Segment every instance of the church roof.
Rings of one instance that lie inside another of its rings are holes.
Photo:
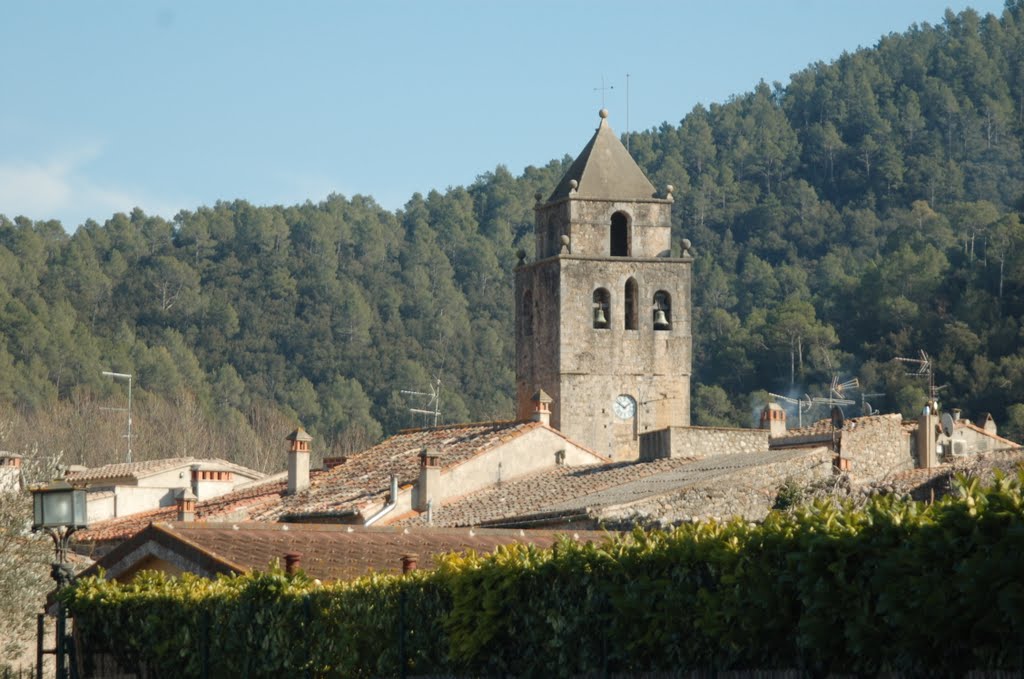
[[[547,201],[552,202],[574,195],[584,199],[649,200],[656,197],[656,190],[615,134],[608,123],[606,110],[602,108],[600,124],[594,135],[567,172]],[[577,182],[576,192],[572,191],[571,181]]]

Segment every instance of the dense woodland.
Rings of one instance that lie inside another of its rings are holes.
[[[440,376],[442,420],[451,422],[510,417],[513,413],[512,275],[519,247],[532,253],[533,195],[548,195],[572,160],[568,156],[514,176],[502,165],[470,185],[414,196],[395,214],[368,197],[332,195],[322,202],[262,208],[237,200],[181,212],[171,222],[136,211],[78,225],[0,218],[0,445],[39,460],[94,464],[124,457],[124,413],[102,409],[125,407],[126,386],[100,375],[104,369],[134,374],[135,458],[188,454],[216,455],[268,470],[284,466],[282,437],[299,421],[315,435],[318,452],[348,452],[402,427],[424,423],[408,409],[426,405],[399,390],[421,390]],[[826,396],[831,379],[858,377],[874,409],[912,413],[924,402],[926,383],[892,358],[929,352],[943,403],[971,415],[990,410],[1008,436],[1024,435],[1024,5],[1013,0],[1000,17],[948,13],[940,25],[919,25],[828,64],[819,62],[792,76],[788,84],[762,84],[725,102],[696,107],[675,123],[631,135],[631,151],[656,186],[675,185],[674,238],[690,238],[697,252],[694,292],[694,423],[747,425],[768,391]]]

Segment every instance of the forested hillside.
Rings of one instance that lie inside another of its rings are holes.
[[[181,212],[170,222],[137,211],[82,225],[69,235],[59,223],[0,218],[0,445],[33,456],[62,453],[62,462],[96,464],[122,451],[123,414],[100,409],[124,406],[125,387],[100,375],[103,369],[134,374],[136,457],[213,454],[269,470],[283,466],[281,438],[299,420],[315,434],[320,452],[352,450],[399,428],[423,423],[407,410],[424,404],[399,393],[442,379],[441,412],[447,422],[512,416],[512,272],[520,246],[532,253],[533,194],[549,194],[571,158],[513,175],[500,166],[471,185],[413,197],[395,214],[366,197],[331,196],[316,205],[257,207],[240,200]],[[920,25],[829,64],[814,64],[783,85],[759,83],[752,92],[688,112],[680,122],[631,135],[630,150],[657,186],[675,185],[674,237],[691,239],[698,253],[695,271],[694,422],[747,424],[766,390],[824,395],[833,376],[859,377],[875,408],[911,413],[923,403],[925,384],[892,359],[926,350],[934,359],[941,400],[973,414],[991,410],[1007,434],[1024,436],[1024,154],[1024,3],[1015,0],[1000,17],[948,13],[940,26]]]

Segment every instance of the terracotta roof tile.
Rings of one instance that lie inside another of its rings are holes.
[[[249,522],[233,523],[175,523],[156,523],[144,533],[99,560],[97,566],[109,569],[133,550],[140,541],[156,540],[168,545],[168,540],[177,541],[176,550],[192,550],[220,564],[223,572],[245,572],[251,570],[266,570],[271,563],[284,561],[285,552],[301,553],[300,567],[308,576],[326,581],[350,579],[372,572],[401,572],[401,557],[410,554],[418,555],[418,568],[433,568],[437,554],[468,551],[491,552],[500,545],[527,543],[547,548],[561,537],[598,543],[611,535],[604,531],[457,529],[376,527]]]
[[[196,507],[196,521],[207,521],[230,518],[232,514],[244,509],[250,511],[279,500],[286,489],[286,483],[275,481],[238,490],[198,503]],[[97,542],[126,539],[136,534],[154,522],[175,520],[177,516],[177,507],[165,507],[149,511],[111,519],[94,523],[87,529],[73,534],[76,542]]]
[[[432,513],[433,526],[485,525],[523,517],[551,517],[581,515],[597,508],[625,504],[685,488],[710,483],[753,467],[780,462],[809,454],[808,449],[800,449],[710,457],[665,459],[649,462],[630,462],[582,467],[560,467],[535,473],[463,496],[434,509]],[[422,525],[426,520],[425,514],[408,516],[398,521],[398,525]]]
[[[262,520],[275,520],[281,517],[350,512],[369,504],[382,501],[388,492],[391,475],[397,476],[400,486],[415,483],[418,479],[421,449],[429,447],[439,448],[442,452],[439,460],[443,469],[450,469],[504,442],[544,425],[531,421],[508,421],[464,424],[405,430],[360,453],[348,456],[345,462],[316,475],[307,491],[283,498],[281,502],[252,517]]]
[[[219,468],[244,472],[249,474],[256,478],[262,478],[263,474],[222,459],[189,457],[182,457],[147,460],[129,463],[118,463],[67,473],[66,478],[70,483],[86,481],[127,478],[138,479],[182,466],[191,465],[198,465],[205,469]]]
[[[196,519],[210,521],[236,518],[269,521],[305,515],[343,514],[384,499],[388,492],[392,473],[398,477],[400,486],[413,483],[418,480],[420,451],[426,447],[438,447],[444,452],[439,459],[443,468],[451,468],[468,460],[511,438],[544,426],[534,421],[505,421],[454,425],[405,430],[360,453],[347,456],[346,461],[327,470],[311,471],[309,489],[294,495],[285,495],[286,483],[280,475],[197,504]],[[153,522],[174,520],[178,514],[174,506],[96,523],[75,536],[79,542],[118,540],[132,536]]]

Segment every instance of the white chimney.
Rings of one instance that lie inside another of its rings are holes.
[[[309,443],[313,438],[300,426],[285,439],[290,442],[288,453],[288,466],[287,495],[293,495],[309,488]]]
[[[176,500],[178,511],[177,521],[190,522],[195,521],[195,516],[197,496],[192,492],[191,488],[185,488],[180,496]]]
[[[427,511],[433,500],[437,504],[441,502],[440,481],[441,466],[439,462],[439,451],[435,448],[424,448],[420,454],[420,466],[416,500],[416,509],[421,512]]]
[[[550,420],[551,416],[550,405],[553,400],[543,389],[539,389],[530,400],[534,405],[534,412],[532,418],[533,421],[537,421],[550,428]]]

